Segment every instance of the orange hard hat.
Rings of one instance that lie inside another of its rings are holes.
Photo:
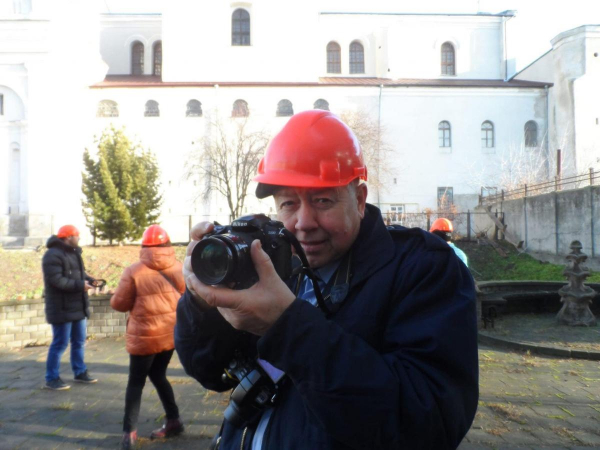
[[[445,218],[437,218],[439,219],[435,220],[431,226],[430,231],[431,232],[437,231],[448,232],[450,233],[453,232],[453,226],[450,220],[449,220]]]
[[[57,233],[57,237],[60,238],[68,238],[72,236],[79,236],[79,232],[77,228],[75,226],[71,225],[65,225],[61,227],[60,227]]]
[[[315,188],[343,186],[358,178],[367,181],[367,172],[359,142],[350,128],[331,112],[322,110],[310,110],[295,114],[272,140],[258,166],[258,175],[253,179],[259,183],[255,193],[258,198],[265,198],[273,193],[273,186],[281,186]]]
[[[142,246],[156,246],[170,242],[170,239],[167,233],[163,228],[158,225],[154,224],[147,228],[143,234],[142,241]]]

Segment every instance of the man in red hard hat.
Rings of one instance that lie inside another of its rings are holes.
[[[339,118],[327,111],[305,111],[292,117],[270,144],[258,168],[256,197],[274,196],[278,219],[299,241],[315,274],[328,308],[317,308],[315,288],[307,276],[281,280],[258,240],[251,245],[251,256],[260,280],[247,290],[234,290],[204,285],[193,275],[189,255],[196,244],[213,226],[205,221],[194,227],[184,266],[187,289],[178,306],[175,344],[185,370],[207,388],[222,391],[232,388],[224,371],[237,353],[255,359],[267,373],[287,374],[272,400],[250,395],[253,385],[240,383],[252,400],[246,407],[261,410],[257,419],[238,428],[230,419],[224,422],[218,440],[219,449],[456,449],[473,421],[478,399],[478,373],[475,298],[472,276],[447,245],[422,229],[386,228],[378,209],[367,203],[367,172],[356,136]]]
[[[98,381],[88,373],[84,358],[84,349],[86,337],[86,320],[89,316],[89,303],[87,291],[93,288],[97,283],[95,279],[86,274],[83,261],[81,256],[82,250],[78,245],[79,241],[79,232],[74,225],[64,225],[58,230],[57,234],[50,237],[45,245],[48,249],[43,257],[42,262],[45,290],[45,310],[47,322],[51,324],[53,332],[53,339],[49,348],[46,369],[46,381],[45,388],[52,390],[65,390],[71,388],[59,376],[60,360],[70,341],[71,345],[71,366],[74,373],[74,381],[82,383],[94,383]]]
[[[448,219],[444,218],[437,218],[433,223],[430,228],[430,232],[436,235],[444,240],[453,250],[459,258],[468,268],[468,259],[467,255],[452,242],[452,238],[453,228],[452,222]]]

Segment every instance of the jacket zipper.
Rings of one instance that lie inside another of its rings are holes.
[[[249,427],[244,428],[244,429],[242,437],[240,446],[240,450],[242,450],[244,449],[244,445],[247,432],[248,428]]]

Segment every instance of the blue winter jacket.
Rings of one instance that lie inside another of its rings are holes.
[[[263,359],[287,373],[290,380],[269,421],[262,448],[267,450],[374,449],[455,449],[472,424],[478,401],[478,366],[474,283],[469,272],[446,243],[421,229],[386,229],[379,210],[367,204],[367,212],[352,250],[350,291],[341,308],[329,319],[317,308],[297,298],[263,337],[258,337],[234,330],[216,310],[200,311],[187,291],[178,304],[175,346],[186,372],[208,389],[222,391],[231,387],[221,382],[221,376],[235,349],[249,345]],[[244,431],[224,422],[220,450],[250,449],[255,425]]]

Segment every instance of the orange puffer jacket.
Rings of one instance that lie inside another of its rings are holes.
[[[176,306],[181,294],[185,291],[185,283],[182,272],[182,264],[175,259],[175,253],[173,247],[147,247],[140,250],[140,261],[128,267],[124,272],[117,288],[111,299],[111,305],[113,309],[123,312],[130,312],[127,325],[126,336],[126,350],[133,355],[150,355],[173,349],[174,345],[174,328],[176,320]],[[159,271],[169,278],[175,287],[164,278]]]

